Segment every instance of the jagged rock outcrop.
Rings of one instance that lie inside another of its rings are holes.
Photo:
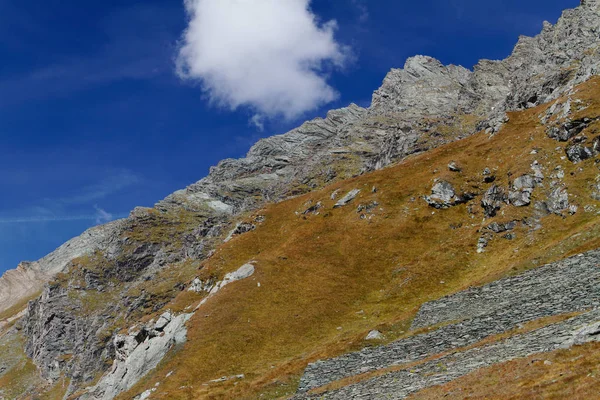
[[[403,69],[394,69],[386,77],[381,87],[374,93],[371,108],[365,109],[354,105],[328,113],[327,118],[313,120],[286,134],[261,140],[250,151],[244,159],[223,161],[204,179],[160,203],[159,207],[190,202],[199,196],[213,199],[237,210],[249,208],[263,201],[274,201],[286,196],[295,183],[315,187],[334,178],[339,174],[330,167],[341,161],[356,166],[356,172],[380,168],[407,155],[428,149],[428,145],[420,142],[424,136],[433,135],[439,130],[453,128],[454,134],[448,140],[455,140],[473,133],[478,129],[490,128],[490,132],[496,132],[506,120],[505,111],[517,110],[548,102],[572,90],[573,86],[600,72],[599,32],[600,10],[597,3],[588,1],[575,9],[565,11],[555,26],[545,22],[542,32],[536,37],[521,37],[512,55],[501,61],[482,60],[470,71],[460,66],[445,66],[431,57],[419,56],[408,58]],[[461,116],[471,116],[473,125],[459,123]]]
[[[140,331],[135,331],[128,335],[120,335],[115,338],[114,346],[118,349],[117,356],[110,371],[92,388],[79,399],[84,400],[110,400],[132,387],[151,370],[155,368],[158,364],[173,347],[185,343],[187,331],[185,324],[193,314],[183,314],[172,317],[169,313],[167,318],[162,316],[153,328],[149,329],[145,327]]]

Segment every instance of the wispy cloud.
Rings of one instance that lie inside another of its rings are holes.
[[[128,170],[118,170],[107,176],[100,181],[96,183],[85,186],[77,193],[71,196],[60,198],[55,200],[56,202],[68,205],[85,204],[105,198],[110,195],[139,183],[141,180],[136,174]]]
[[[37,202],[18,209],[4,210],[0,216],[0,224],[37,223],[79,221],[90,221],[97,224],[103,224],[118,218],[127,217],[125,213],[114,214],[99,206],[97,202],[102,200],[108,203],[112,195],[138,184],[142,181],[136,174],[127,170],[112,171],[112,172],[100,181],[84,186],[72,193],[60,197],[46,198]]]
[[[365,0],[352,0],[352,4],[355,8],[358,14],[358,18],[360,23],[364,23],[368,20],[370,16],[369,11],[365,2]]]
[[[109,222],[113,220],[127,217],[127,214],[114,215],[99,209],[100,212],[95,214],[66,216],[31,216],[0,218],[0,224],[11,224],[34,223],[62,222],[77,221],[94,221],[98,224]]]

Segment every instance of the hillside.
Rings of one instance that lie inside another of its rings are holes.
[[[10,350],[0,353],[0,399],[196,399],[355,398],[463,398],[466,391],[478,398],[529,398],[541,388],[556,398],[587,398],[598,391],[594,353],[600,302],[598,274],[600,239],[600,76],[600,2],[587,0],[578,8],[566,11],[556,25],[545,24],[543,32],[534,38],[521,37],[512,55],[504,61],[482,61],[471,71],[422,56],[409,59],[403,69],[391,70],[367,110],[352,104],[285,134],[262,140],[242,160],[224,160],[203,180],[166,198],[151,209],[138,208],[126,219],[90,231],[36,263],[26,264],[0,278],[0,347]]]

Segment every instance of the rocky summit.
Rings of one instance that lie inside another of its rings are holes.
[[[540,35],[520,38],[512,54],[503,61],[482,60],[471,70],[424,56],[410,57],[402,69],[392,69],[366,109],[352,104],[283,134],[258,141],[244,158],[223,160],[202,180],[165,198],[152,208],[135,208],[128,218],[91,229],[37,262],[23,263],[0,278],[0,400],[13,399],[333,399],[536,398],[596,398],[599,390],[600,274],[600,1],[584,0],[579,7],[565,11],[555,26],[546,22]]]

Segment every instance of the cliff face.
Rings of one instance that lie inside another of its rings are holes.
[[[36,262],[23,262],[14,270],[7,271],[0,279],[0,314],[14,306],[23,305],[30,297],[39,293],[46,282],[56,274],[63,271],[73,259],[92,253],[97,250],[111,252],[110,247],[115,241],[122,223],[118,221],[88,230],[78,237],[67,242],[53,252]]]
[[[373,96],[372,106],[366,109],[353,105],[329,112],[326,118],[309,121],[288,133],[259,141],[243,159],[221,161],[204,179],[167,197],[151,209],[136,208],[127,219],[92,229],[37,262],[24,264],[0,277],[0,313],[22,303],[41,290],[43,294],[28,304],[26,316],[9,334],[25,336],[25,350],[47,382],[56,383],[64,379],[65,397],[109,399],[131,389],[173,348],[183,346],[187,334],[186,321],[218,300],[224,285],[256,278],[246,272],[261,252],[214,256],[217,248],[242,248],[241,240],[255,230],[259,238],[274,217],[266,216],[261,207],[340,184],[343,189],[294,206],[296,216],[308,221],[316,216],[338,217],[331,210],[359,201],[355,215],[362,221],[376,220],[390,209],[411,217],[409,222],[439,232],[431,220],[431,212],[462,213],[449,223],[453,231],[472,225],[472,219],[503,217],[464,235],[474,252],[486,253],[501,236],[508,235],[518,226],[529,239],[553,216],[581,215],[584,205],[573,202],[571,186],[586,186],[576,193],[590,199],[598,190],[590,168],[581,173],[576,165],[596,156],[600,150],[592,135],[598,130],[593,77],[600,72],[600,3],[586,0],[577,9],[565,11],[556,25],[545,24],[541,34],[533,38],[521,37],[512,55],[503,61],[482,61],[471,71],[459,66],[445,66],[431,57],[419,56],[408,59],[403,69],[393,69]],[[370,173],[421,152],[426,157],[415,162],[427,164],[426,172],[416,165],[394,176],[395,182],[402,180],[402,212],[396,198],[377,198],[378,187],[348,187]],[[503,128],[515,133],[524,128],[532,136],[514,138],[528,153],[518,155],[527,165],[512,160],[518,151],[500,136]],[[451,163],[449,177],[439,173],[439,166],[428,165],[432,158],[448,164],[445,153],[469,156],[462,164]],[[291,249],[296,242],[274,243],[292,233],[286,230],[254,244],[271,243],[272,248]],[[355,288],[356,299],[343,299],[350,304],[370,296],[386,302],[365,288]],[[227,373],[235,378],[234,372],[216,366],[199,374]],[[567,169],[582,179],[566,182],[563,178]],[[280,272],[288,256],[276,255],[281,264],[268,277]],[[586,213],[586,220],[570,226],[575,232],[593,218]],[[334,252],[350,264],[361,255],[345,260],[347,250]],[[413,296],[425,301],[436,292],[427,287],[427,295]],[[408,264],[412,254],[392,254]],[[467,138],[470,145],[443,146]],[[381,311],[379,318],[388,322],[394,318]],[[415,205],[425,195],[424,211]],[[322,340],[321,345],[331,344],[317,334],[305,332]],[[335,292],[335,284],[323,281],[323,285]],[[441,256],[432,263],[451,263]],[[497,155],[488,140],[504,152]],[[576,87],[583,82],[592,82],[591,87]],[[485,153],[473,155],[474,149],[486,149]],[[467,281],[455,281],[455,290]],[[0,358],[0,384],[4,374]],[[352,242],[358,247],[367,238]],[[394,273],[394,283],[403,272]],[[335,228],[328,225],[322,235]],[[430,234],[424,230],[413,237]],[[222,321],[224,330],[231,321]],[[221,269],[213,265],[223,261]]]

